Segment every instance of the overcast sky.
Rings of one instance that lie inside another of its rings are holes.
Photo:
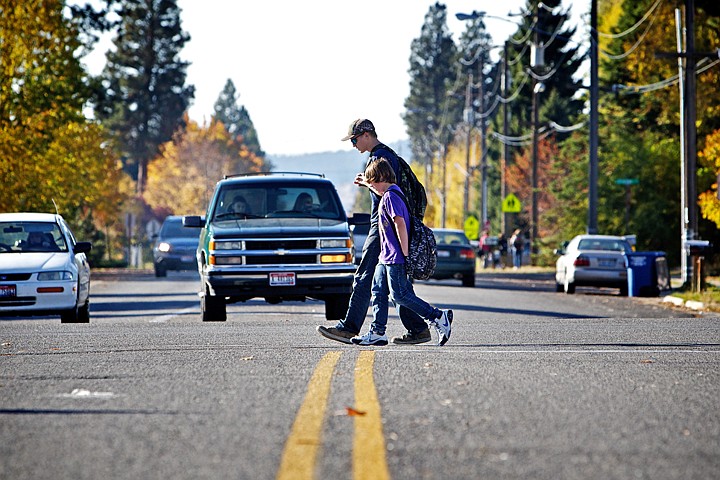
[[[190,62],[187,81],[196,86],[195,98],[190,109],[190,118],[199,122],[209,121],[214,103],[228,78],[232,79],[239,94],[239,103],[246,107],[255,126],[263,150],[271,155],[314,153],[352,148],[346,143],[340,142],[352,120],[359,117],[372,119],[382,141],[393,142],[408,137],[401,116],[409,90],[408,71],[411,41],[419,36],[428,8],[436,2],[428,0],[364,0],[360,3],[337,0],[201,0],[177,0],[182,12],[182,27],[192,36],[180,56]],[[518,13],[525,0],[447,0],[448,25],[456,42],[466,26],[454,16],[459,12],[485,11],[490,15],[506,18],[509,12]],[[502,43],[516,27],[507,21],[489,18],[484,22],[495,43]],[[111,44],[106,40],[99,45],[98,53],[86,59],[91,71],[95,74],[104,62],[102,54]],[[589,9],[589,2],[575,2],[572,11],[575,21]],[[563,6],[574,3],[564,0]]]

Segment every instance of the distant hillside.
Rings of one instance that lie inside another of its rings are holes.
[[[357,188],[353,183],[356,173],[363,171],[368,154],[360,154],[355,150],[340,150],[333,152],[312,153],[299,155],[276,155],[268,154],[267,159],[272,163],[273,171],[278,171],[322,173],[334,183],[347,212],[352,212]],[[388,145],[407,160],[411,161],[411,155],[407,142],[395,142]]]

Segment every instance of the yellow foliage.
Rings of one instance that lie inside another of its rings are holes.
[[[708,168],[720,174],[720,130],[717,130],[706,137],[705,149],[698,154],[698,159]],[[699,195],[699,205],[703,218],[710,220],[720,227],[720,201],[718,198],[718,183],[712,184],[712,189]]]
[[[445,228],[463,229],[466,214],[464,207],[464,200],[467,151],[463,141],[449,147],[444,158],[437,157],[433,160],[431,176],[426,181],[424,172],[416,172],[421,182],[425,185],[428,198],[428,206],[424,222],[431,227],[441,227],[443,223],[443,196],[445,200]],[[471,166],[469,188],[469,207],[471,211],[478,202],[479,192],[475,191],[474,177],[480,175],[474,171],[478,163],[476,148],[471,147],[470,160]]]
[[[221,122],[213,122],[208,126],[202,126],[186,117],[186,129],[177,133],[171,141],[162,145],[160,155],[148,164],[148,184],[143,196],[148,205],[157,210],[162,210],[171,214],[203,214],[208,204],[216,183],[225,175],[249,172],[260,171],[264,164],[263,160],[248,150],[245,145],[234,140],[227,132]]]

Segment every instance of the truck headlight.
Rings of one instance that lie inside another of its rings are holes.
[[[348,237],[347,239],[320,239],[320,248],[349,248],[353,245],[351,241]]]

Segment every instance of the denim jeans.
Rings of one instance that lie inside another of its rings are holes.
[[[361,261],[357,268],[354,278],[352,292],[347,313],[344,320],[340,321],[335,327],[355,333],[359,333],[365,320],[370,303],[373,278],[380,254],[380,241],[378,224],[371,224],[363,249]],[[423,319],[411,310],[405,307],[399,307],[398,313],[404,326],[413,335],[424,331],[428,328]]]
[[[521,267],[522,263],[523,249],[521,248],[512,247],[513,261],[513,266],[516,267]]]
[[[414,292],[412,284],[408,278],[404,264],[377,264],[375,271],[372,289],[373,298],[372,302],[373,314],[373,320],[370,330],[379,335],[385,334],[388,316],[389,299],[391,299],[396,307],[403,307],[412,311],[424,319],[436,318],[441,314],[439,310],[418,297]]]

